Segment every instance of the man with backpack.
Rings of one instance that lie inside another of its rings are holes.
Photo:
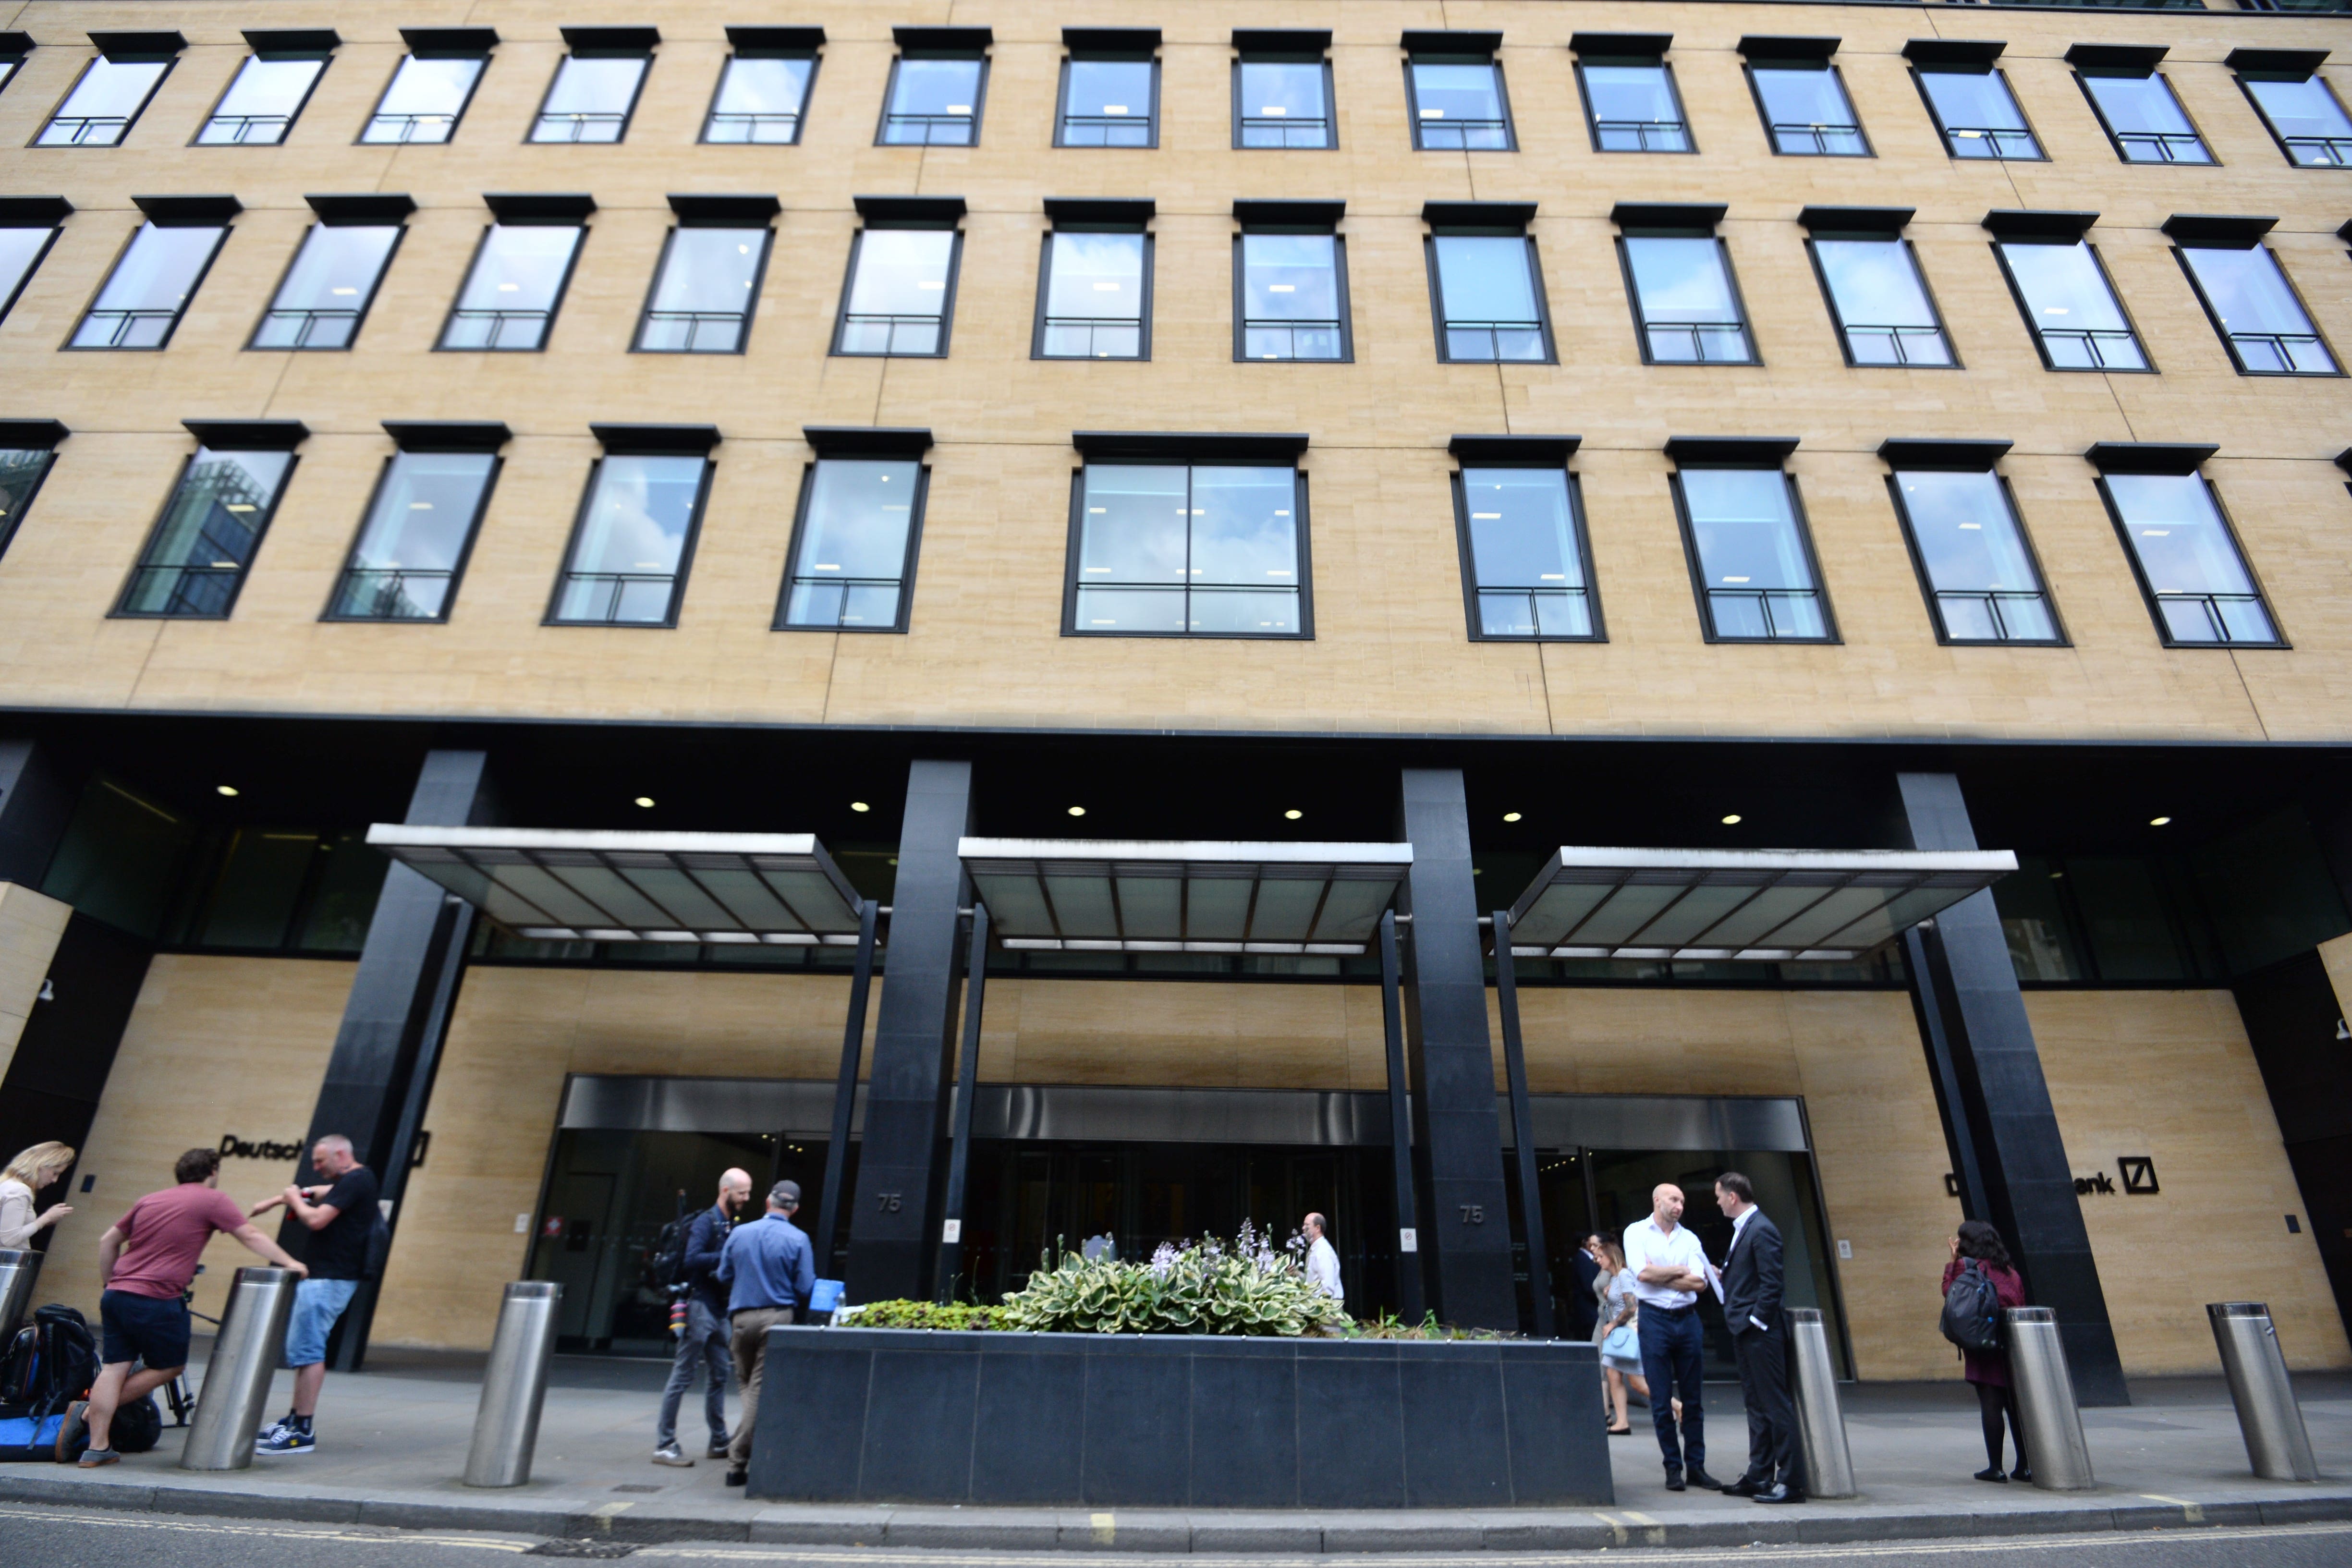
[[[724,1397],[730,1355],[726,1292],[714,1275],[736,1214],[750,1199],[752,1180],[746,1171],[730,1168],[719,1176],[716,1203],[677,1228],[655,1260],[656,1284],[673,1290],[684,1289],[685,1321],[657,1415],[656,1464],[686,1467],[696,1461],[681,1452],[676,1435],[678,1409],[699,1365],[707,1376],[705,1413],[709,1431],[709,1458],[722,1458],[728,1455],[730,1438],[724,1416]]]
[[[321,1136],[312,1149],[312,1166],[327,1183],[307,1188],[293,1185],[251,1208],[255,1217],[282,1206],[312,1234],[306,1249],[310,1276],[299,1284],[287,1333],[282,1364],[296,1372],[290,1412],[256,1438],[257,1454],[302,1454],[315,1450],[314,1416],[323,1385],[328,1337],[367,1273],[372,1238],[381,1220],[378,1177],[357,1160],[350,1138],[339,1134]]]
[[[87,1401],[69,1415],[59,1451],[78,1447],[86,1424],[88,1446],[77,1461],[85,1469],[120,1461],[110,1441],[117,1408],[144,1399],[184,1372],[190,1344],[190,1314],[183,1298],[194,1278],[199,1257],[215,1231],[227,1232],[266,1260],[302,1277],[308,1270],[259,1231],[234,1201],[217,1191],[220,1155],[211,1148],[187,1150],[175,1164],[176,1187],[143,1196],[100,1239],[102,1364]],[[145,1364],[133,1375],[134,1361]]]

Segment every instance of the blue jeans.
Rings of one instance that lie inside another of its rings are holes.
[[[329,1334],[357,1291],[358,1280],[305,1279],[299,1282],[286,1335],[282,1364],[290,1369],[324,1362]]]
[[[676,1440],[677,1420],[683,1397],[691,1385],[698,1364],[707,1374],[705,1414],[713,1443],[721,1442],[728,1437],[724,1415],[724,1397],[730,1359],[729,1326],[697,1298],[688,1297],[687,1328],[675,1351],[673,1367],[663,1394],[656,1426],[656,1447],[666,1447]]]
[[[1705,1330],[1696,1308],[1664,1309],[1644,1304],[1639,1308],[1637,1319],[1640,1347],[1653,1418],[1667,1471],[1703,1470],[1705,1451],[1701,1384]],[[1679,1443],[1672,1398],[1683,1400]]]

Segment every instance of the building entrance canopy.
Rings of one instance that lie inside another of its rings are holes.
[[[958,851],[1003,946],[1013,949],[1355,956],[1367,952],[1413,857],[1410,843],[1284,842],[983,839],[961,838]]]
[[[1535,957],[1714,960],[1851,960],[1874,950],[2017,869],[2016,856],[2007,851],[1721,851],[1565,846],[1555,852],[1509,911],[1512,953]]]
[[[814,835],[563,831],[380,824],[370,827],[367,842],[470,903],[514,935],[531,939],[855,946],[859,940],[861,899]]]

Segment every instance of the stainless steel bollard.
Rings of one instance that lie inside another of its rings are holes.
[[[1831,1351],[1822,1312],[1819,1309],[1788,1308],[1793,1394],[1798,1418],[1806,1492],[1811,1497],[1832,1499],[1853,1498],[1857,1490]]]
[[[180,1463],[183,1469],[200,1471],[243,1469],[250,1466],[295,1297],[297,1278],[290,1270],[273,1267],[244,1267],[237,1269],[205,1376]]]
[[[2266,1304],[2254,1302],[2210,1302],[2207,1309],[2252,1469],[2257,1476],[2273,1480],[2314,1481],[2319,1479],[2315,1457]]]
[[[45,1255],[36,1250],[0,1249],[0,1342],[14,1334],[30,1308],[31,1298]]]
[[[2088,1448],[2054,1312],[2049,1308],[2026,1307],[2007,1309],[2005,1340],[2019,1423],[2022,1430],[2026,1461],[2035,1486],[2050,1490],[2083,1490],[2095,1487]]]
[[[523,1281],[506,1285],[463,1479],[467,1486],[512,1487],[529,1482],[563,1287],[546,1281]]]

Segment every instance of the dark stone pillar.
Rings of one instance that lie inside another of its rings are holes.
[[[846,1291],[851,1302],[924,1298],[940,1236],[936,1216],[940,1144],[946,1134],[958,998],[958,910],[970,903],[957,841],[970,831],[971,766],[969,762],[917,760],[910,767],[850,1230]]]
[[[1947,1108],[1951,1141],[1969,1150],[1987,1210],[1979,1216],[1999,1228],[2015,1256],[2033,1303],[2056,1311],[2078,1398],[2086,1406],[2130,1402],[2068,1160],[1992,894],[1985,890],[1946,911],[1913,946],[1912,986],[1921,1016],[1941,1023],[1940,1043],[1932,1030],[1922,1036],[1939,1083],[1947,1071],[1959,1103]],[[1949,774],[1904,773],[1896,780],[1913,845],[1919,850],[1971,850],[1979,848],[1957,779]]]
[[[1511,1261],[1509,1216],[1502,1165],[1486,982],[1463,774],[1457,769],[1406,769],[1402,772],[1402,829],[1415,855],[1400,900],[1412,920],[1406,952],[1405,996],[1417,1139],[1413,1153],[1426,1200],[1420,1241],[1435,1287],[1435,1310],[1448,1322],[1514,1332],[1519,1327]]]
[[[79,790],[77,771],[63,762],[54,747],[26,739],[0,739],[0,880],[38,890],[66,829]]]
[[[320,1136],[340,1133],[351,1138],[358,1159],[376,1173],[396,1234],[408,1166],[438,1062],[476,915],[472,907],[404,865],[388,869],[369,928],[294,1177],[305,1185],[319,1180],[306,1151]],[[412,825],[482,825],[491,814],[484,751],[436,750],[426,754],[404,821]],[[355,1369],[362,1356],[378,1291],[364,1283],[337,1328],[329,1360],[337,1370]],[[280,1243],[300,1257],[311,1233],[289,1217],[281,1225]]]

